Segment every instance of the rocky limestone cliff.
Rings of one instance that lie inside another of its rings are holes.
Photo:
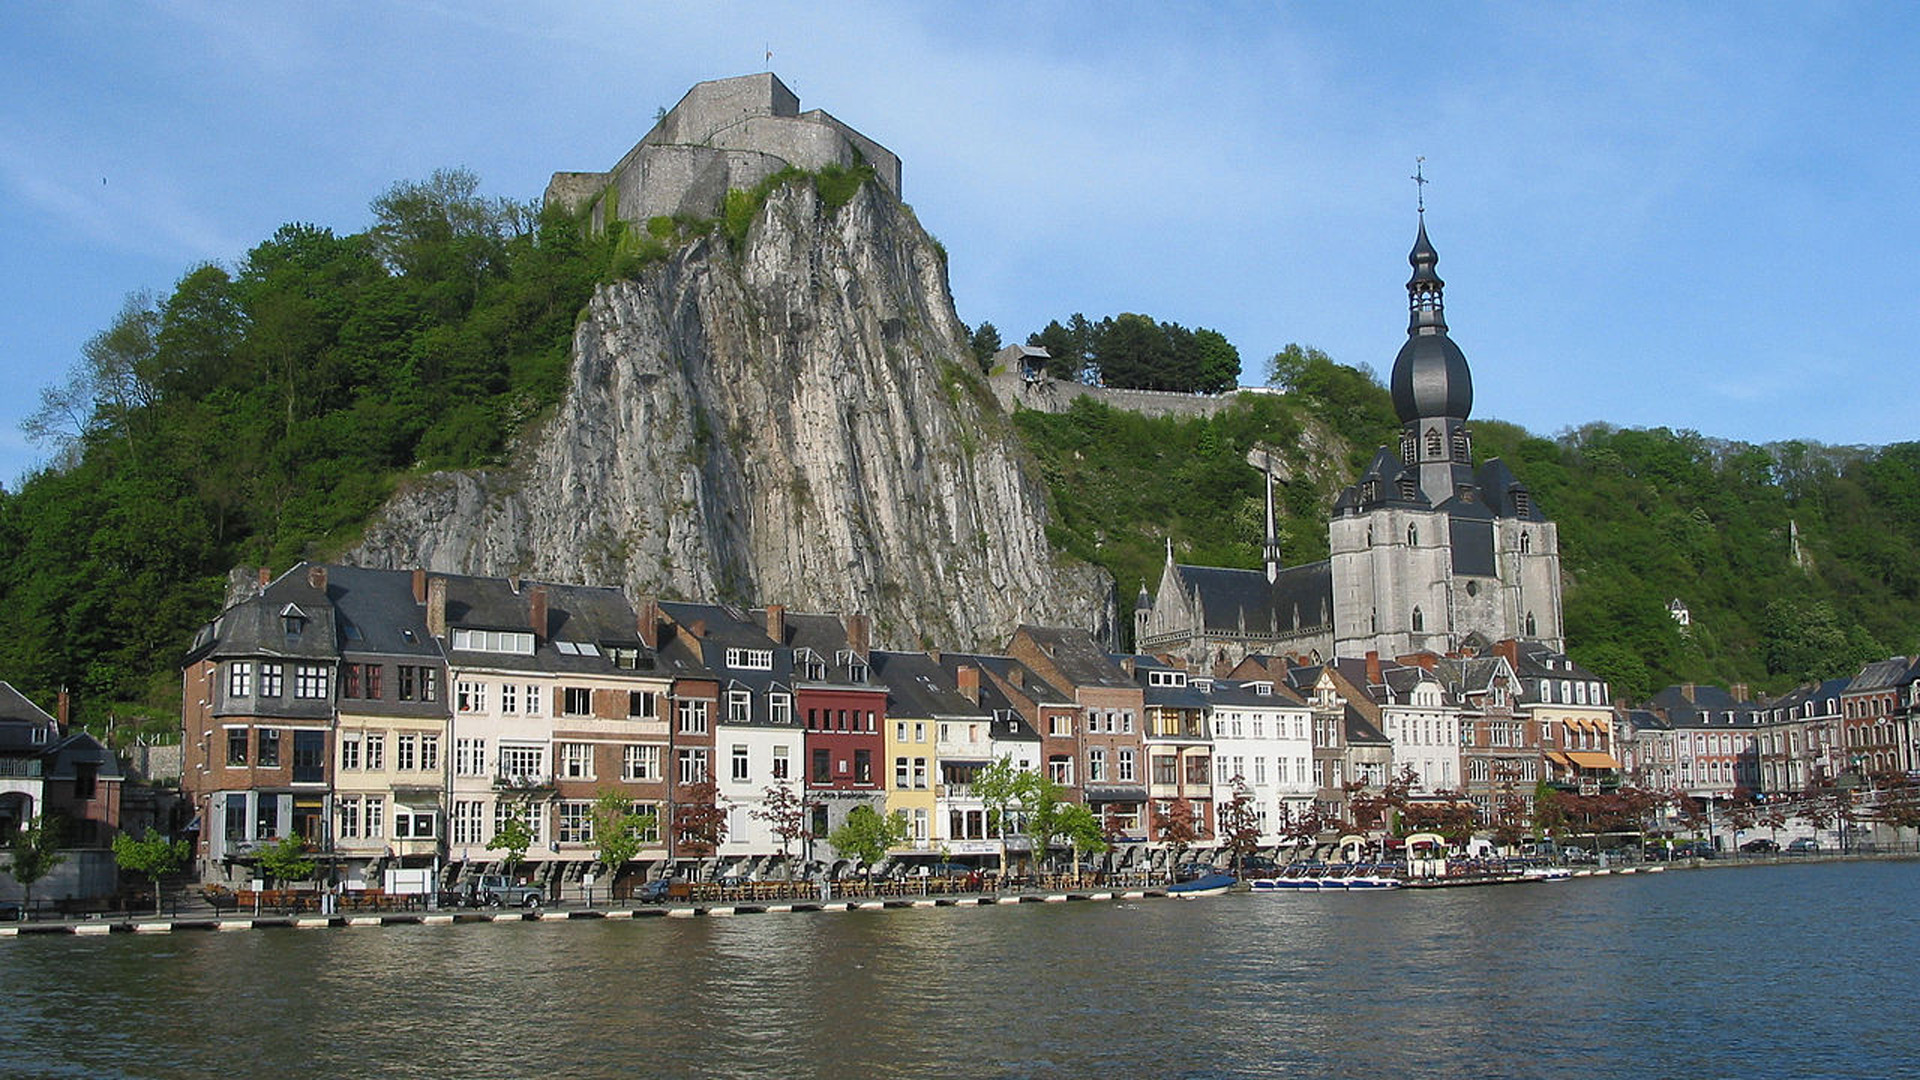
[[[1111,584],[1102,570],[1058,564],[1046,539],[1043,486],[1022,460],[1004,416],[964,355],[964,327],[954,313],[942,255],[902,205],[872,182],[837,212],[824,207],[810,183],[774,189],[737,252],[719,234],[698,240],[639,278],[599,290],[575,334],[571,390],[555,415],[525,438],[508,468],[431,475],[401,491],[371,524],[350,560],[370,565],[627,585],[636,595],[786,604],[795,610],[870,612],[877,645],[997,648],[1019,621],[1108,629],[1113,621]]]

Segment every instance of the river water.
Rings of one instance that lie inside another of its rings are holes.
[[[1912,1019],[1920,862],[1880,862],[1732,868],[1477,889],[1344,895],[1232,895],[1215,898],[605,922],[530,923],[0,939],[0,1077],[58,1077],[707,1077],[1865,1077],[1920,1076]]]

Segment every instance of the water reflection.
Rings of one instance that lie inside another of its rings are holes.
[[[680,920],[24,939],[1,942],[0,1074],[39,1076],[893,1076],[1554,1076],[1894,1075],[1918,1064],[1887,996],[1909,984],[1903,961],[1920,941],[1902,902],[1920,882],[1920,865],[1883,863],[1730,870],[1421,895],[1233,896],[1187,903],[1160,901]]]

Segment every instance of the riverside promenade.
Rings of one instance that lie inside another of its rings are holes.
[[[0,938],[34,935],[101,935],[117,933],[157,934],[199,931],[223,932],[257,929],[318,929],[392,926],[672,918],[717,918],[764,914],[830,913],[942,907],[982,907],[1036,903],[1100,902],[1167,898],[1165,888],[1057,892],[1031,891],[932,896],[907,896],[788,901],[768,903],[671,903],[643,906],[598,906],[571,904],[507,910],[455,908],[324,914],[263,914],[190,910],[156,917],[120,914],[90,918],[69,918],[0,924]]]

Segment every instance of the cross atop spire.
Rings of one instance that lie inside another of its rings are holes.
[[[1424,214],[1424,186],[1427,182],[1423,176],[1424,156],[1416,156],[1416,173],[1410,178],[1417,184],[1417,212]]]

